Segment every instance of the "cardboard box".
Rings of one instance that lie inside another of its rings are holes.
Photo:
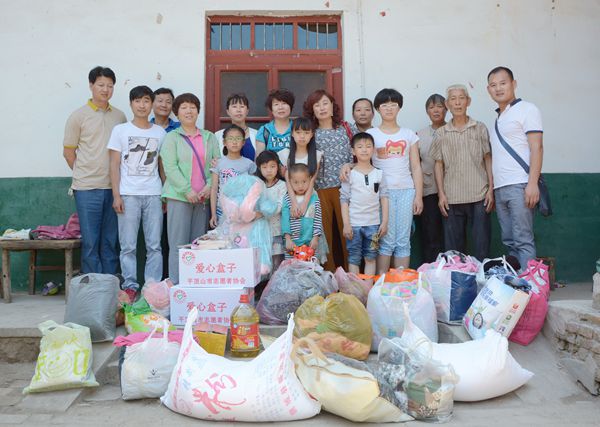
[[[246,288],[241,287],[233,288],[213,288],[181,286],[177,285],[170,288],[170,313],[171,323],[175,325],[185,325],[189,311],[194,307],[198,308],[198,317],[197,324],[205,322],[230,327],[230,317],[234,309],[239,303],[241,293],[248,293],[250,301],[254,305],[254,290],[252,287]]]
[[[194,338],[201,347],[209,353],[221,356],[224,356],[226,350],[229,330],[226,326],[202,322],[194,326],[193,332]]]
[[[237,288],[252,287],[260,282],[260,256],[258,248],[231,249],[209,250],[192,249],[188,247],[179,248],[179,286]]]

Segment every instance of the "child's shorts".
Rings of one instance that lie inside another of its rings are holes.
[[[380,240],[379,254],[385,256],[393,256],[397,258],[406,257],[410,256],[410,238],[413,216],[413,204],[415,196],[415,188],[411,189],[399,189],[389,190],[389,216],[387,232]]]
[[[374,238],[377,234],[379,229],[379,225],[372,225],[368,226],[364,226],[352,227],[353,235],[353,239],[346,239],[346,243],[348,254],[348,263],[354,265],[360,265],[363,257],[367,259],[375,259],[378,253],[378,244],[376,238],[374,242]]]

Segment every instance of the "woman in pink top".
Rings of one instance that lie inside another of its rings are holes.
[[[169,267],[170,277],[174,283],[179,283],[178,256],[178,246],[189,243],[206,232],[210,215],[209,205],[211,182],[210,166],[213,159],[220,158],[219,145],[214,134],[206,130],[197,128],[196,123],[200,110],[200,100],[192,93],[184,93],[174,99],[173,111],[182,125],[166,134],[160,153],[166,179],[163,187],[162,196],[167,205],[167,229],[169,248]]]

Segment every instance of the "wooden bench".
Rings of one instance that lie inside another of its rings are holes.
[[[73,270],[73,250],[80,247],[81,243],[81,239],[71,239],[67,240],[0,240],[0,247],[2,251],[2,285],[0,289],[6,303],[11,303],[10,251],[19,252],[30,251],[29,266],[29,295],[35,294],[35,281],[36,271],[48,271],[65,270],[65,301],[68,297],[68,290],[73,274],[79,272]],[[37,254],[38,250],[64,250],[65,262],[64,266],[36,266]]]

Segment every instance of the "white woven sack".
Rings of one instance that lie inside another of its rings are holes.
[[[161,399],[164,404],[173,411],[192,417],[209,420],[261,422],[288,421],[309,418],[319,413],[321,408],[321,404],[309,396],[302,386],[295,373],[291,357],[294,323],[292,314],[289,319],[287,330],[261,354],[251,361],[234,361],[208,353],[193,340],[192,329],[199,313],[195,307],[188,315],[179,356],[166,393]]]
[[[180,347],[179,342],[169,342],[168,335],[168,322],[164,321],[162,326],[163,338],[152,338],[160,326],[156,325],[151,333],[145,341],[126,347],[120,372],[122,399],[127,400],[161,397],[166,391],[175,365],[177,361]]]
[[[506,394],[520,387],[532,378],[533,373],[521,367],[508,350],[508,340],[495,331],[489,329],[483,339],[454,344],[442,344],[432,343],[421,330],[412,323],[407,309],[405,309],[405,327],[403,337],[394,339],[406,347],[414,349],[426,357],[430,357],[445,364],[451,364],[459,378],[454,391],[454,401],[478,401],[492,398]]]

